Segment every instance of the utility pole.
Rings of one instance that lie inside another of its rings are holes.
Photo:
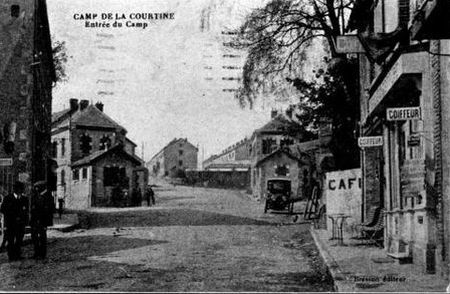
[[[144,151],[145,147],[145,143],[146,142],[142,141],[141,148],[141,156],[142,160],[144,160],[145,162],[144,156],[145,152]]]

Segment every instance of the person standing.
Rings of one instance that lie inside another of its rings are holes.
[[[34,246],[34,254],[33,258],[38,259],[45,259],[47,252],[47,227],[53,225],[53,215],[55,212],[55,206],[53,197],[47,188],[47,184],[43,181],[39,181],[34,184],[34,191],[31,201],[31,218],[30,220],[32,241]]]
[[[153,205],[155,205],[155,201],[154,192],[151,187],[149,184],[148,186],[145,193],[146,199],[148,206],[152,205],[151,204],[152,201]]]
[[[2,203],[0,210],[3,215],[4,215],[5,225],[7,229],[6,234],[8,258],[10,262],[22,259],[21,254],[21,248],[23,240],[27,215],[27,209],[28,205],[27,199],[23,196],[24,188],[24,184],[20,182],[15,182],[13,189],[13,193],[7,195]]]

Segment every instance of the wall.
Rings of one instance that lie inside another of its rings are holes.
[[[197,169],[198,152],[197,148],[185,140],[180,140],[175,143],[170,144],[165,148],[164,153],[164,160],[165,170],[169,172],[169,177],[177,177],[176,169],[186,170],[187,169]],[[182,150],[183,154],[181,156],[178,152]],[[182,161],[182,165],[178,165],[180,160]]]
[[[0,38],[2,42],[0,46],[0,129],[3,134],[3,127],[13,121],[17,124],[14,134],[14,150],[12,154],[5,154],[2,144],[0,151],[0,158],[12,158],[14,164],[10,167],[0,167],[0,179],[8,179],[0,184],[0,193],[11,191],[13,181],[20,180],[26,184],[26,194],[30,191],[32,183],[38,180],[46,180],[48,155],[50,135],[51,97],[51,76],[48,67],[46,44],[50,41],[46,38],[39,39],[44,33],[44,28],[48,28],[44,20],[46,13],[43,1],[5,0],[0,5],[0,16],[3,23],[9,23],[0,28]],[[18,18],[11,17],[10,6],[17,3],[20,7],[20,14]],[[33,50],[41,52],[40,63],[33,67],[29,66],[35,61],[33,57]],[[39,12],[41,17],[36,19],[35,11]]]
[[[250,182],[250,175],[249,171],[186,171],[186,180],[184,184],[188,185],[197,186],[218,188],[229,189],[248,189]]]
[[[111,205],[111,197],[112,187],[105,187],[103,184],[104,173],[103,175],[104,167],[111,166],[126,167],[126,176],[128,177],[129,181],[128,197],[131,197],[131,195],[133,184],[133,171],[136,167],[136,165],[125,159],[121,156],[117,154],[113,153],[95,162],[93,167],[92,200],[93,206],[107,206]],[[130,199],[128,199],[126,203],[130,203]]]
[[[66,199],[65,202],[66,207],[72,209],[86,209],[91,207],[91,199],[90,195],[92,184],[92,167],[88,166],[82,167],[87,169],[87,178],[85,179],[82,178],[82,168],[79,168],[79,175],[78,179],[73,179],[73,176],[70,180],[71,186],[71,192]]]
[[[257,171],[256,180],[256,184],[252,190],[253,197],[259,199],[263,199],[266,194],[266,184],[267,180],[271,178],[291,179],[291,189],[292,197],[296,197],[299,191],[300,175],[301,170],[298,161],[291,158],[283,153],[279,153],[274,155],[269,159],[268,159],[256,167]],[[289,175],[285,176],[277,176],[275,172],[275,165],[279,166],[284,165],[289,165]]]
[[[73,126],[74,128],[72,132],[71,145],[72,143],[72,161],[74,162],[86,156],[86,155],[81,152],[80,145],[80,139],[82,135],[86,134],[91,137],[92,141],[91,140],[91,144],[92,150],[91,148],[90,154],[100,150],[100,139],[106,134],[111,140],[111,146],[117,145],[120,141],[124,142],[124,136],[115,130],[111,129],[100,130],[102,129],[93,130],[84,128],[81,126]]]
[[[362,184],[361,175],[361,169],[355,169],[340,171],[326,173],[324,192],[325,197],[324,198],[326,205],[327,215],[330,215],[340,213],[351,216],[346,222],[348,224],[361,222],[361,213],[362,197],[361,182]],[[327,218],[327,228],[331,235],[331,220]],[[347,230],[350,226],[346,226]]]

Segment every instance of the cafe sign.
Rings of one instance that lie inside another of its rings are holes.
[[[337,53],[347,54],[354,53],[365,53],[364,47],[362,45],[357,35],[340,35],[342,36],[337,36],[336,41],[336,49]]]
[[[421,108],[419,107],[405,107],[403,108],[387,108],[386,113],[387,117],[386,115],[388,121],[396,121],[415,120],[420,120],[421,118]]]
[[[366,137],[362,137],[358,138],[358,146],[361,148],[372,147],[376,147],[383,146],[383,137],[381,136],[370,136]]]

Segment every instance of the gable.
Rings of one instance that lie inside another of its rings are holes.
[[[126,130],[122,126],[117,123],[103,112],[99,110],[96,106],[90,105],[85,109],[77,112],[73,114],[72,119],[72,123],[73,123],[79,126],[109,128],[121,129]]]

